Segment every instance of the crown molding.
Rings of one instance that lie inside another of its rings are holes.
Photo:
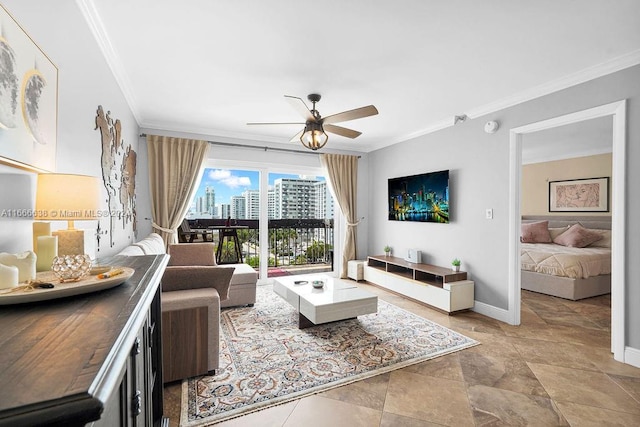
[[[552,93],[640,64],[640,49],[568,75],[559,79],[536,86],[513,95],[466,111],[467,116],[472,119],[490,114]],[[155,123],[143,122],[132,87],[121,61],[110,41],[104,26],[95,6],[94,0],[75,0],[97,42],[134,116],[140,127],[157,127]],[[366,146],[345,144],[344,148],[357,150],[361,152],[369,152],[410,140],[453,126],[453,120],[444,119],[433,123],[420,130],[407,135],[402,135],[383,142],[373,142]],[[209,129],[190,130],[223,137],[247,139],[247,134]],[[273,142],[281,143],[283,139],[263,136],[259,137],[252,136],[256,141]],[[184,131],[189,131],[176,126],[173,130]]]
[[[192,127],[187,127],[174,123],[164,123],[144,122],[139,125],[141,130],[145,129],[176,133],[182,135],[188,134],[204,136],[207,139],[215,139],[216,141],[237,143],[239,141],[250,145],[263,143],[276,144],[280,144],[284,146],[290,146],[297,143],[290,142],[290,137],[278,137],[252,134],[218,129],[214,128]],[[361,145],[347,141],[340,141],[331,148],[338,150],[353,152],[360,154],[366,152]],[[329,141],[332,140],[330,136]]]
[[[85,19],[89,28],[97,42],[110,69],[128,104],[137,123],[140,124],[141,120],[138,107],[135,96],[131,88],[132,86],[126,73],[121,61],[112,45],[107,32],[98,13],[93,0],[76,0],[77,5]]]
[[[262,142],[267,143],[285,143],[289,140],[281,137],[265,136],[262,135],[258,136],[246,133],[223,130],[215,128],[188,126],[184,126],[174,122],[161,123],[157,123],[150,121],[140,123],[140,129],[161,130],[168,132],[174,132],[181,135],[188,134],[204,136],[209,139],[214,138],[221,141],[233,141],[237,140],[258,143]]]
[[[453,119],[446,119],[433,123],[428,127],[418,131],[382,142],[374,142],[370,144],[365,148],[366,152],[370,152],[390,146],[403,142],[409,141],[422,136],[453,126]]]
[[[466,111],[467,116],[472,119],[487,115],[555,92],[626,69],[640,64],[640,50],[636,50],[608,61],[595,65],[547,83],[539,85],[494,102]],[[382,143],[376,143],[367,148],[367,152],[373,151],[435,132],[453,126],[453,119],[433,123],[422,130]]]
[[[561,78],[531,88],[500,100],[474,108],[468,111],[467,115],[472,118],[476,118],[526,102],[591,80],[608,75],[621,70],[640,64],[640,49],[629,53],[590,67],[584,69]]]

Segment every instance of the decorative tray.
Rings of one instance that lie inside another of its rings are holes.
[[[127,267],[113,267],[112,270],[118,269],[122,269],[123,272],[112,277],[100,279],[99,276],[93,275],[87,276],[78,281],[60,283],[60,280],[50,271],[37,273],[36,278],[38,282],[52,283],[54,288],[49,288],[29,287],[21,284],[18,288],[6,289],[0,289],[0,305],[35,302],[83,294],[111,288],[122,284],[134,274],[135,270]]]

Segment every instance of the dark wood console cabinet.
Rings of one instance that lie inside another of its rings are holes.
[[[169,424],[163,416],[163,401],[160,280],[168,261],[167,254],[129,257],[120,256],[102,259],[99,263],[135,268],[135,274],[123,284],[107,290],[71,297],[35,303],[0,306],[0,426],[40,426],[51,425],[78,426],[87,424],[97,426],[160,426]]]

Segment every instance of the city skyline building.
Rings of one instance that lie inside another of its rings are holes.
[[[266,200],[267,204],[268,219],[303,219],[307,218],[322,219],[334,217],[334,200],[327,186],[327,182],[313,177],[302,177],[298,178],[279,178],[275,179],[273,186],[268,189]],[[202,218],[243,219],[258,220],[260,215],[260,190],[246,189],[240,194],[230,196],[230,203],[215,204],[216,192],[212,186],[206,186],[204,196],[197,196],[186,217],[192,219]]]
[[[214,214],[215,202],[215,189],[209,186],[207,186],[205,190],[205,203],[204,205],[205,211],[212,215]]]
[[[259,219],[260,211],[260,192],[257,190],[245,190],[242,194],[245,200],[245,219],[251,219],[255,220]]]
[[[224,203],[219,205],[220,209],[220,218],[228,218],[230,215],[231,217],[231,205],[229,204],[224,204]]]

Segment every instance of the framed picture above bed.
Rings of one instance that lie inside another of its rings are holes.
[[[549,182],[549,212],[609,212],[609,177],[600,177],[598,178],[579,179]]]

